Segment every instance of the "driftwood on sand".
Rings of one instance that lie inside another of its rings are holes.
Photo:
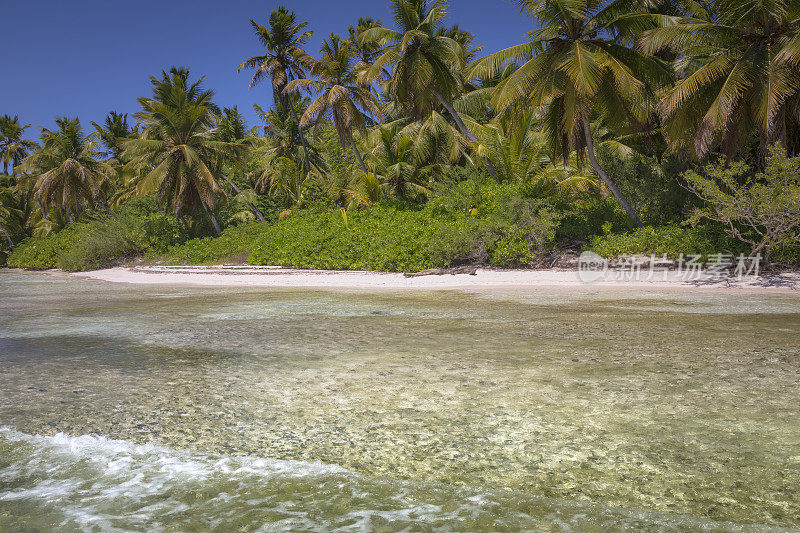
[[[424,276],[435,275],[439,276],[447,274],[454,275],[461,274],[476,275],[478,267],[466,265],[468,266],[462,266],[450,268],[437,268],[429,269],[414,273],[404,273],[404,277],[409,278]]]

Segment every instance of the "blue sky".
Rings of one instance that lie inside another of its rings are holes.
[[[272,98],[268,83],[248,91],[249,74],[236,72],[236,66],[243,60],[260,52],[260,46],[249,25],[249,17],[265,24],[269,11],[282,4],[295,10],[301,20],[307,20],[315,33],[306,50],[315,55],[322,39],[331,32],[343,34],[362,15],[382,19],[386,25],[392,23],[387,1],[379,0],[356,0],[333,2],[318,0],[253,1],[227,0],[218,2],[179,0],[3,0],[2,39],[10,49],[4,56],[15,60],[5,64],[0,82],[0,114],[19,115],[22,122],[33,124],[28,136],[38,137],[38,126],[52,127],[55,115],[79,116],[85,127],[91,120],[100,122],[109,110],[132,113],[137,110],[136,97],[150,94],[149,77],[173,65],[188,66],[194,75],[206,75],[206,86],[215,90],[217,103],[224,106],[238,105],[254,126],[253,102],[268,106]],[[513,0],[451,0],[448,21],[474,33],[488,52],[521,42],[526,32],[532,28],[532,21],[522,15]]]

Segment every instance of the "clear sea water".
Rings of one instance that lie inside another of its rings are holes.
[[[470,293],[457,291],[391,292],[204,288],[117,285],[43,274],[0,271],[0,531],[619,531],[780,531],[800,528],[800,297],[717,290],[700,292],[522,288]]]

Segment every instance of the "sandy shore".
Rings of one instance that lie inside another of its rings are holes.
[[[800,274],[796,273],[726,280],[716,279],[705,272],[695,279],[687,280],[673,272],[665,274],[659,272],[649,280],[646,271],[635,277],[610,270],[600,279],[586,284],[577,270],[501,270],[479,269],[475,275],[463,274],[433,275],[409,278],[400,273],[306,270],[275,267],[231,266],[150,266],[117,268],[73,274],[78,277],[121,283],[196,286],[271,287],[294,287],[360,289],[478,289],[510,287],[614,288],[637,288],[703,290],[728,290],[782,292],[800,295]]]

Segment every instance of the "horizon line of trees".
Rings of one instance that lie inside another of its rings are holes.
[[[285,208],[323,199],[348,208],[368,206],[384,197],[419,203],[435,183],[469,174],[484,175],[499,182],[544,184],[552,189],[613,196],[636,227],[642,225],[642,214],[630,197],[636,190],[623,191],[603,160],[605,154],[644,161],[659,180],[679,180],[678,175],[664,175],[665,160],[685,170],[722,157],[763,168],[769,146],[778,145],[790,156],[800,154],[800,0],[715,0],[707,3],[690,0],[517,0],[522,13],[534,22],[524,42],[485,56],[472,33],[446,24],[447,0],[391,0],[392,25],[363,16],[341,36],[331,32],[314,56],[304,49],[314,32],[286,6],[273,10],[265,24],[249,21],[262,50],[240,63],[237,70],[252,72],[250,87],[269,82],[274,98],[270,107],[254,106],[264,125],[250,129],[237,107],[220,108],[201,77],[193,79],[188,69],[174,67],[151,78],[152,95],[138,98],[140,110],[132,115],[112,112],[87,135],[77,118],[58,117],[54,129],[42,128],[39,143],[24,139],[26,129],[17,116],[0,116],[0,156],[6,176],[0,184],[0,230],[13,249],[12,235],[47,234],[75,221],[88,209],[110,211],[133,196],[155,195],[160,206],[177,216],[207,219],[218,234],[225,223],[261,219],[264,201]],[[217,217],[225,203],[238,206],[221,225]]]

